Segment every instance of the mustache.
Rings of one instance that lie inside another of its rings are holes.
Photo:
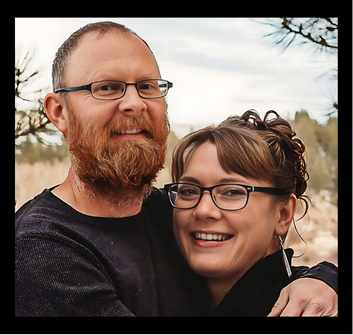
[[[140,129],[143,131],[148,133],[153,139],[154,135],[154,130],[151,121],[146,118],[142,115],[136,116],[138,117],[126,116],[124,117],[119,120],[113,121],[109,124],[108,125],[106,130],[109,136],[113,135],[114,134],[124,134],[128,131],[132,129]]]

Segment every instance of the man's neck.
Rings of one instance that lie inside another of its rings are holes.
[[[64,182],[53,190],[52,193],[66,203],[78,211],[86,215],[100,217],[121,218],[131,216],[138,214],[141,210],[144,195],[144,191],[139,189],[137,190],[133,187],[121,189],[123,188],[118,188],[114,198],[105,198],[101,196],[93,196],[83,187],[81,187],[77,176],[71,167],[67,178]]]

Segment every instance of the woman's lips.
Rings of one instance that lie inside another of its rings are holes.
[[[215,247],[223,245],[229,241],[230,239],[234,237],[234,235],[213,231],[195,231],[191,233],[190,234],[190,235],[195,245],[202,247]]]

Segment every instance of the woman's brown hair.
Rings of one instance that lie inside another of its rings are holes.
[[[211,126],[194,132],[181,139],[174,151],[172,167],[172,176],[174,183],[180,179],[193,152],[202,144],[208,141],[216,146],[219,162],[222,167],[227,173],[234,172],[246,177],[268,181],[275,187],[281,189],[283,193],[282,197],[286,198],[293,193],[305,203],[305,212],[303,216],[307,213],[308,207],[307,197],[303,194],[307,187],[308,174],[304,157],[305,145],[296,135],[289,122],[280,117],[275,111],[268,111],[262,120],[257,112],[253,110],[249,110],[241,116],[231,116],[217,126]],[[275,118],[268,118],[272,113]]]

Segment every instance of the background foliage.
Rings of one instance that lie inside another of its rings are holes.
[[[338,162],[337,147],[338,141],[337,130],[338,122],[337,117],[330,117],[324,125],[320,124],[315,120],[310,118],[309,114],[304,109],[296,112],[294,120],[289,120],[297,134],[297,136],[301,138],[306,146],[309,177],[308,188],[318,191],[323,190],[329,191],[330,200],[332,204],[337,204],[338,169]]]

